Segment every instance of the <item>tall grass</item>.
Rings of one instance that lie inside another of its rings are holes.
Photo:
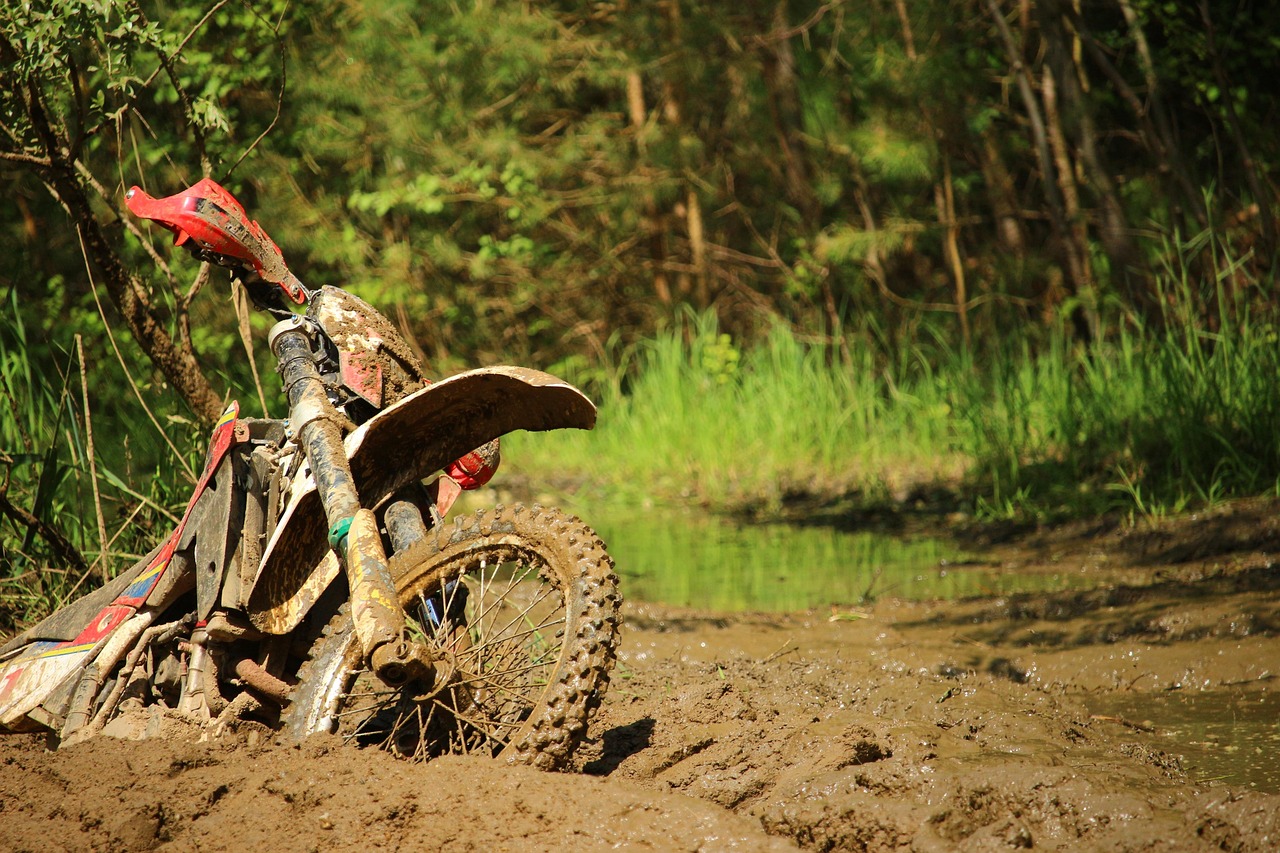
[[[1242,261],[1209,232],[1168,247],[1164,273],[1156,282],[1159,311],[1145,318],[1131,317],[1089,347],[1079,346],[1059,329],[1045,350],[1035,354],[1026,348],[990,360],[985,384],[974,385],[959,408],[973,492],[979,507],[996,515],[1060,515],[1118,509],[1137,514],[1160,514],[1229,497],[1275,492],[1280,471],[1280,348],[1274,323],[1258,315],[1270,298],[1261,285],[1242,274]]]
[[[984,516],[1051,518],[1117,510],[1137,515],[1165,513],[1234,496],[1280,492],[1280,348],[1275,325],[1257,315],[1266,294],[1242,272],[1241,260],[1208,232],[1168,247],[1165,273],[1157,282],[1157,310],[1144,318],[1125,314],[1086,347],[1063,326],[1038,339],[1014,334],[974,359],[931,342],[887,355],[865,334],[847,335],[847,355],[828,345],[804,344],[781,325],[753,348],[742,350],[707,316],[691,317],[641,350],[631,363],[616,366],[613,381],[596,385],[602,412],[596,433],[517,437],[507,443],[509,464],[534,481],[592,483],[590,497],[624,501],[693,502],[716,508],[776,508],[788,494],[901,498],[916,485],[945,485],[961,504]]]
[[[81,369],[94,378],[86,383],[94,389],[109,381],[124,384],[106,365],[81,364],[73,347],[33,346],[14,291],[9,291],[0,305],[0,637],[37,619],[74,596],[89,591],[151,548],[175,518],[187,484],[180,469],[164,461],[165,450],[147,421],[120,399],[91,399],[96,464],[90,465]],[[170,426],[191,433],[185,422],[170,422]],[[187,444],[195,435],[178,436],[179,445]],[[44,353],[44,361],[33,360],[34,352]]]
[[[832,345],[805,344],[780,325],[757,346],[742,352],[708,314],[691,316],[638,351],[627,377],[598,387],[602,412],[597,430],[591,434],[557,433],[533,437],[515,436],[508,444],[513,466],[535,478],[576,479],[595,484],[620,501],[692,501],[710,506],[777,505],[789,495],[859,492],[877,496],[889,495],[907,484],[931,479],[939,472],[958,472],[949,420],[950,389],[935,377],[905,381],[877,365],[880,359],[866,339],[851,340],[845,357]]]
[[[75,583],[67,566],[53,566],[55,546],[37,533],[37,529],[25,519],[33,518],[48,525],[57,517],[79,517],[85,507],[77,504],[75,490],[66,488],[67,479],[75,480],[75,458],[83,458],[83,444],[76,417],[68,413],[69,391],[64,363],[63,377],[54,371],[41,370],[28,359],[27,330],[18,309],[15,292],[9,292],[6,306],[8,316],[0,316],[0,473],[5,511],[0,514],[0,617],[16,613],[17,620],[0,618],[0,631],[7,629],[6,621],[24,621],[34,611],[49,610],[58,591]],[[69,545],[78,552],[83,544],[79,529],[62,532]]]

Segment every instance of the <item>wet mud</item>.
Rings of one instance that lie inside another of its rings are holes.
[[[293,746],[252,725],[201,744],[183,721],[159,717],[123,734],[149,734],[143,741],[104,737],[54,753],[32,735],[0,738],[0,850],[398,850],[919,850],[1274,851],[1280,845],[1280,783],[1266,775],[1202,764],[1206,746],[1169,737],[1166,724],[1136,713],[1176,696],[1227,696],[1273,709],[1280,663],[1280,570],[1272,564],[1280,506],[1261,501],[1140,528],[1089,525],[1005,536],[979,544],[992,561],[1019,571],[1096,572],[1109,580],[1094,590],[926,603],[884,599],[862,610],[843,607],[799,614],[719,614],[631,604],[613,682],[573,773],[548,774],[477,758],[451,758],[416,766],[323,738]]]

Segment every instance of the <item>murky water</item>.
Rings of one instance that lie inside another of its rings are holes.
[[[1268,691],[1223,689],[1211,691],[1174,691],[1155,694],[1133,693],[1099,695],[1085,701],[1092,713],[1120,718],[1152,730],[1138,735],[1155,747],[1182,758],[1183,767],[1192,778],[1201,781],[1219,779],[1228,783],[1261,791],[1280,793],[1280,766],[1275,759],[1280,753],[1280,695]]]
[[[591,508],[591,523],[610,546],[627,599],[717,611],[791,611],[858,606],[882,597],[947,600],[1024,592],[1052,592],[1098,586],[1120,579],[1100,570],[1020,573],[979,559],[948,540],[863,531],[849,532],[825,526],[745,525],[703,515]],[[1090,700],[1090,711],[1151,726],[1151,734],[1134,733],[1156,748],[1181,756],[1189,775],[1198,780],[1218,779],[1258,790],[1280,793],[1280,697],[1271,692],[1220,691],[1106,695]]]
[[[886,595],[912,599],[956,599],[970,596],[1067,589],[1081,582],[1068,575],[1038,573],[1020,576],[977,561],[953,543],[934,538],[905,538],[884,533],[840,531],[827,526],[743,525],[712,517],[612,510],[604,512],[592,508],[590,521],[608,544],[629,599],[721,611],[792,611],[833,606],[856,606]]]

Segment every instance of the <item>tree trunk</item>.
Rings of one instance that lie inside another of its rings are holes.
[[[644,221],[649,231],[648,240],[653,268],[653,284],[655,295],[660,303],[669,306],[672,302],[671,287],[665,271],[666,253],[664,236],[658,224],[660,218],[653,201],[650,196],[645,202],[645,212]],[[642,77],[638,71],[632,71],[627,76],[627,92],[629,116],[642,166],[645,159],[645,147],[642,134],[647,121],[647,112],[644,98]]]
[[[1024,260],[1026,253],[1026,237],[1019,211],[1019,207],[1015,185],[996,143],[993,131],[989,127],[982,135],[982,146],[980,150],[980,164],[996,226],[996,235],[1000,245],[1020,260]]]
[[[1109,170],[1098,147],[1090,100],[1086,91],[1088,78],[1082,63],[1082,48],[1086,39],[1074,31],[1069,22],[1078,19],[1073,6],[1063,0],[1043,0],[1039,6],[1041,31],[1045,47],[1045,65],[1053,73],[1059,108],[1053,112],[1064,147],[1069,149],[1081,166],[1079,180],[1100,209],[1098,235],[1107,258],[1114,283],[1132,283],[1129,279],[1137,252],[1129,233],[1129,228]],[[1064,189],[1064,198],[1075,196],[1078,210],[1067,212],[1070,220],[1077,223],[1077,248],[1087,263],[1087,234],[1083,234],[1085,217],[1085,205],[1076,192]],[[1144,308],[1148,300],[1145,287],[1130,287],[1131,300]]]
[[[1200,0],[1198,7],[1205,30],[1208,52],[1216,83],[1220,91],[1230,133],[1238,154],[1245,179],[1259,212],[1261,228],[1259,232],[1260,254],[1269,258],[1276,243],[1275,220],[1271,210],[1272,198],[1263,187],[1258,168],[1243,131],[1231,92],[1230,82],[1226,76],[1216,42],[1215,29],[1206,0]]]
[[[943,159],[944,173],[942,182],[935,185],[935,202],[944,232],[943,248],[945,257],[953,279],[956,308],[959,320],[963,345],[966,352],[971,349],[971,333],[968,312],[967,286],[963,262],[959,248],[959,225],[955,207],[953,181],[950,160],[944,153]]]
[[[1057,86],[1052,70],[1045,66],[1042,75],[1041,93],[1050,145],[1053,152],[1067,229],[1064,234],[1063,251],[1074,294],[1081,303],[1072,312],[1073,321],[1084,339],[1090,341],[1095,338],[1098,326],[1095,285],[1088,252],[1089,241],[1087,223],[1080,204],[1074,166],[1062,126],[1061,115],[1058,105]]]
[[[1091,280],[1076,248],[1057,173],[1063,158],[1056,158],[1046,127],[1045,113],[1049,112],[1048,107],[1043,110],[1029,71],[997,0],[985,0],[985,5],[999,33],[1007,54],[1019,93],[1025,109],[1041,173],[1041,182],[1046,200],[1052,228],[1073,294],[1091,293]],[[1079,336],[1087,340],[1091,337],[1091,325],[1077,310],[1073,315],[1073,322]],[[1045,77],[1044,82],[1049,84],[1048,90],[1042,86],[1041,93],[1053,97],[1052,78]]]
[[[1200,190],[1191,179],[1182,161],[1178,140],[1172,128],[1159,85],[1159,80],[1145,34],[1140,25],[1130,0],[1118,0],[1136,50],[1146,85],[1145,100],[1147,106],[1142,106],[1132,94],[1125,98],[1150,129],[1147,135],[1159,148],[1155,152],[1160,166],[1167,166],[1182,190],[1184,202],[1201,228],[1208,226],[1208,218]],[[1120,77],[1116,73],[1113,82]]]
[[[812,188],[811,174],[802,137],[802,112],[797,86],[795,62],[789,31],[786,0],[780,0],[774,8],[763,60],[763,78],[782,164],[787,199],[797,209],[806,225],[811,226],[818,220],[819,205]]]

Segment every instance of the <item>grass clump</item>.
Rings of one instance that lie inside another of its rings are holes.
[[[89,388],[99,389],[103,381],[88,378],[94,371],[73,341],[69,348],[31,347],[15,290],[8,291],[0,317],[0,636],[5,636],[107,580],[152,548],[179,517],[189,481],[182,466],[164,460],[163,446],[127,407],[89,398]],[[56,363],[36,363],[33,352],[57,352]],[[89,442],[89,427],[96,436],[96,446]],[[97,403],[92,414],[85,412],[89,402]],[[140,456],[153,461],[143,466]]]
[[[919,485],[951,491],[955,506],[987,518],[1049,520],[1116,511],[1136,515],[1158,515],[1233,497],[1280,491],[1280,382],[1280,349],[1276,328],[1258,310],[1264,288],[1242,275],[1242,263],[1208,233],[1170,246],[1165,274],[1156,282],[1156,309],[1145,318],[1124,314],[1086,346],[1063,326],[1043,338],[1012,335],[975,357],[931,343],[886,353],[867,330],[845,336],[844,347],[803,342],[781,324],[753,348],[741,348],[708,315],[688,317],[594,386],[602,412],[596,433],[514,438],[507,458],[533,481],[594,483],[606,499],[625,502],[694,503],[718,509],[777,509],[790,495],[829,498],[856,494],[864,501],[902,500]]]
[[[534,437],[514,436],[507,457],[534,479],[577,480],[600,486],[612,499],[627,502],[691,502],[721,509],[751,505],[776,506],[788,496],[857,493],[886,497],[904,484],[933,479],[940,471],[959,470],[953,451],[949,391],[945,381],[903,381],[878,367],[879,358],[869,343],[851,343],[843,355],[835,345],[804,343],[780,324],[757,346],[744,350],[719,329],[712,314],[691,316],[638,351],[631,365],[594,389],[602,410],[595,433],[555,433]]]
[[[1023,345],[989,361],[984,379],[973,385],[958,408],[973,500],[988,515],[1054,517],[1120,510],[1133,515],[1161,515],[1230,498],[1275,492],[1280,471],[1280,443],[1274,438],[1280,421],[1280,351],[1275,324],[1261,314],[1263,288],[1241,276],[1241,263],[1207,232],[1192,240],[1173,245],[1165,273],[1156,283],[1158,311],[1144,319],[1131,316],[1087,348],[1059,331],[1039,353]]]

